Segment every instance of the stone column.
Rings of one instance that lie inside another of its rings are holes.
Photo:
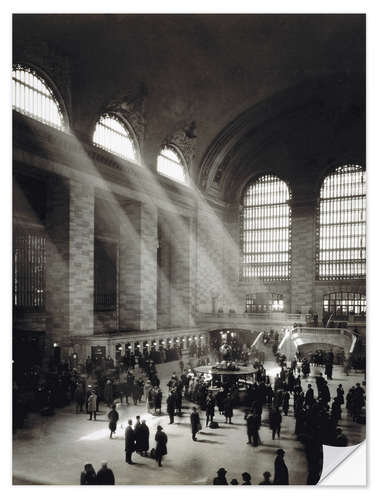
[[[170,282],[171,278],[170,273],[170,260],[171,254],[170,250],[171,246],[170,241],[170,234],[168,230],[168,226],[162,218],[159,223],[159,246],[160,256],[158,264],[158,319],[157,324],[158,328],[168,328],[170,325],[170,301],[171,291]]]
[[[313,305],[313,290],[315,278],[315,240],[316,200],[299,199],[291,201],[291,218],[292,216],[291,236],[291,313],[295,313],[299,311],[306,314]]]
[[[169,221],[171,238],[171,326],[176,327],[180,326],[183,327],[192,326],[193,322],[191,307],[192,306],[190,264],[191,242],[191,222],[189,218],[178,216],[169,217]]]
[[[156,308],[157,294],[157,213],[154,207],[135,201],[126,204],[120,217],[120,246],[119,269],[119,321],[120,329],[131,328],[137,330],[149,330],[156,329],[157,313]]]
[[[93,334],[94,245],[94,189],[73,180],[54,179],[48,186],[47,211],[46,227],[47,231],[47,242],[46,309],[48,314],[47,327],[48,332],[54,340],[62,340],[72,336],[89,335]]]

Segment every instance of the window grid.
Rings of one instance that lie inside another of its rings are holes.
[[[273,175],[264,175],[255,182],[249,185],[244,195],[241,217],[242,280],[255,279],[261,279],[265,281],[282,280],[290,280],[290,227],[291,223],[289,202],[290,198],[289,188],[285,182]]]
[[[366,297],[364,294],[352,292],[332,292],[334,293],[327,294],[323,296],[323,309],[325,316],[333,314],[336,316],[343,317],[348,317],[349,314],[360,315],[366,313]]]
[[[137,156],[134,142],[129,132],[124,125],[116,116],[106,114],[101,116],[96,125],[93,137],[93,141],[96,146],[115,154],[121,157],[135,162],[137,160]]]
[[[320,200],[317,218],[317,243],[317,267],[316,271],[317,279],[326,280],[363,278],[366,272],[366,192],[365,171],[358,165],[348,165],[338,168],[331,174],[326,177],[320,190]]]
[[[52,91],[47,84],[35,71],[30,68],[17,65],[13,67],[12,76],[12,102],[14,109],[22,113],[60,130],[64,130],[64,121],[60,106]]]
[[[273,312],[280,312],[284,311],[284,302],[282,294],[272,293],[270,298],[264,297],[264,294],[250,294],[246,295],[246,303],[245,312],[250,313]]]
[[[187,184],[187,179],[184,166],[180,157],[174,150],[169,147],[164,147],[160,152],[158,156],[157,163],[157,172],[181,183]]]
[[[23,231],[19,230],[14,234],[13,253],[13,306],[18,309],[22,309],[32,311],[43,311],[45,304],[45,284],[46,262],[46,240],[45,235],[39,232]]]

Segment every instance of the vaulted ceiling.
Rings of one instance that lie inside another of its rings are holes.
[[[365,16],[359,15],[14,15],[14,56],[41,42],[51,47],[67,61],[70,88],[61,90],[67,99],[72,129],[83,136],[104,107],[115,98],[141,89],[144,100],[144,160],[148,166],[154,165],[158,151],[165,138],[194,121],[196,125],[195,151],[191,175],[203,188],[224,199],[231,199],[246,181],[264,165],[276,171],[284,168],[298,176],[298,169],[306,168],[315,176],[318,170],[341,156],[351,161],[364,161]]]

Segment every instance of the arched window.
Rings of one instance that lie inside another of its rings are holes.
[[[184,165],[183,160],[180,154],[176,151],[170,147],[164,147],[160,152],[157,159],[157,171],[161,174],[181,183],[187,184],[187,178]]]
[[[137,161],[137,157],[134,139],[132,137],[130,132],[123,122],[116,116],[111,114],[105,114],[101,116],[96,124],[95,130],[93,136],[93,140],[94,144],[104,149],[121,157],[135,162]]]
[[[366,273],[365,239],[366,221],[366,187],[365,172],[361,166],[351,164],[337,168],[324,179],[320,192],[320,199],[318,215],[318,228],[319,234],[317,239],[319,244],[317,251],[317,278],[325,280],[363,278]]]
[[[19,112],[58,129],[63,130],[65,126],[61,107],[52,89],[43,78],[32,69],[28,67],[20,65],[14,65],[12,73],[12,100],[13,108]]]
[[[244,193],[241,222],[242,279],[285,280],[290,279],[290,208],[288,202],[290,198],[290,192],[287,184],[276,176],[267,174],[260,177],[254,182],[250,183]]]

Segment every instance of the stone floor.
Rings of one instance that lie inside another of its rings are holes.
[[[241,473],[247,471],[252,475],[252,484],[258,484],[262,479],[263,472],[268,470],[273,474],[273,466],[276,450],[281,446],[285,451],[285,461],[289,469],[290,484],[305,484],[307,473],[306,461],[302,446],[294,437],[295,419],[291,416],[283,417],[281,436],[279,440],[272,441],[271,432],[266,424],[261,426],[260,435],[263,444],[256,449],[247,444],[246,428],[242,411],[234,410],[233,425],[221,423],[224,418],[216,413],[216,419],[220,425],[219,429],[202,428],[197,442],[192,442],[190,430],[190,404],[185,404],[184,416],[175,418],[175,424],[169,425],[167,415],[153,416],[146,413],[145,405],[117,405],[123,429],[119,424],[116,438],[110,440],[106,415],[109,410],[103,408],[96,421],[89,421],[86,414],[76,415],[72,406],[61,409],[52,417],[44,417],[34,414],[28,417],[25,428],[17,431],[13,440],[13,484],[39,484],[72,485],[79,484],[80,473],[85,463],[92,463],[97,471],[102,460],[107,460],[115,475],[116,484],[170,485],[198,485],[211,484],[218,467],[226,467],[228,480],[235,478],[241,483]],[[161,424],[168,436],[168,453],[163,464],[163,468],[159,468],[154,460],[133,454],[136,465],[127,465],[124,460],[124,429],[128,418],[135,418],[136,414],[146,419],[150,429],[150,447],[154,447],[154,437],[157,425]],[[354,424],[348,419],[344,409],[344,419],[339,423],[349,440],[349,445],[356,444],[365,438],[365,426]],[[363,375],[353,375],[346,377],[339,368],[335,368],[333,378],[330,382],[331,394],[335,393],[338,384],[342,382],[345,392],[356,382],[362,382]],[[166,384],[172,372],[177,369],[177,361],[157,366],[163,392],[163,404],[167,393]],[[279,369],[270,361],[265,367],[273,377]],[[262,416],[267,417],[268,412],[264,411]],[[303,382],[305,389],[309,380]],[[202,422],[205,415],[201,412]]]

